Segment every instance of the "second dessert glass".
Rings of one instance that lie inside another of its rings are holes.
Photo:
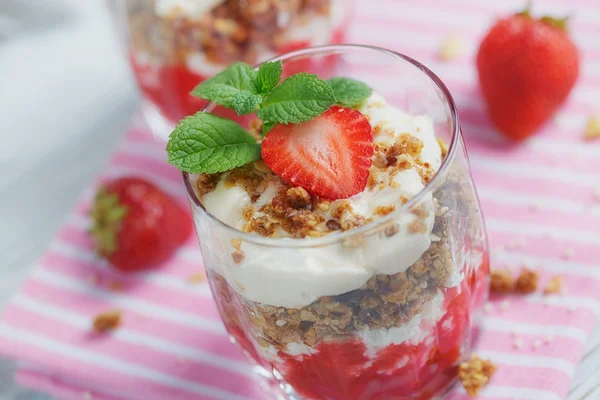
[[[335,44],[343,42],[345,23],[348,16],[348,2],[340,0],[123,0],[109,0],[121,30],[125,33],[128,56],[135,76],[143,95],[142,111],[150,127],[157,137],[165,139],[179,120],[202,109],[206,102],[189,94],[200,82],[219,72],[232,62],[239,61],[254,64],[293,50],[324,44]]]
[[[278,58],[288,67],[304,66],[324,79],[334,76],[345,76],[365,82],[394,106],[412,116],[431,119],[445,157],[439,171],[419,194],[403,203],[400,198],[395,211],[375,221],[351,230],[308,239],[274,239],[248,234],[227,226],[206,211],[195,190],[195,176],[184,173],[184,179],[191,202],[197,232],[213,295],[230,337],[252,361],[278,398],[322,400],[393,400],[434,398],[446,392],[456,379],[458,363],[469,356],[474,330],[487,295],[489,265],[485,228],[471,177],[455,104],[446,86],[429,69],[407,56],[383,49],[365,46],[342,45],[314,48],[293,52]],[[321,281],[334,295],[316,297],[315,280],[303,279],[307,270],[322,273]],[[311,70],[307,59],[321,59],[325,57],[336,57],[331,70]],[[349,277],[345,269],[359,266],[365,273]],[[218,107],[211,102],[203,112],[218,112]],[[400,258],[411,266],[407,269],[397,267]]]

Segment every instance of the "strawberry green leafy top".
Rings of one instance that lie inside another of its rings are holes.
[[[239,115],[255,113],[263,122],[263,136],[277,124],[297,124],[308,121],[322,114],[336,104],[346,107],[352,107],[361,103],[372,94],[372,90],[366,84],[349,78],[337,77],[324,81],[316,75],[303,72],[292,75],[281,82],[282,68],[281,61],[263,63],[257,71],[247,64],[240,62],[236,62],[218,74],[198,85],[191,94],[235,111]],[[205,173],[209,174],[227,171],[261,159],[261,146],[252,135],[235,122],[209,113],[199,112],[183,119],[171,134],[167,146],[168,162],[182,171],[193,173]]]

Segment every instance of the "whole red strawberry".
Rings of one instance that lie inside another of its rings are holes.
[[[122,177],[107,183],[98,190],[91,214],[93,221],[92,233],[97,253],[106,258],[118,269],[125,271],[136,271],[152,267],[168,259],[177,248],[185,241],[192,231],[192,222],[188,213],[176,201],[153,184],[143,179],[135,177]]]
[[[491,29],[481,43],[477,56],[477,64],[480,86],[488,107],[489,114],[498,129],[508,137],[519,140],[528,137],[552,116],[571,91],[578,77],[580,60],[578,50],[565,31],[566,19],[561,20],[545,17],[538,20],[531,17],[527,10],[519,14],[498,21]]]

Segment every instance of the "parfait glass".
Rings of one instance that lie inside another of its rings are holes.
[[[191,204],[198,237],[213,296],[230,337],[248,357],[273,392],[274,398],[323,400],[393,400],[437,398],[449,390],[457,377],[458,364],[469,356],[483,305],[487,298],[489,267],[485,227],[473,182],[454,101],[444,83],[426,67],[408,56],[376,47],[353,45],[334,45],[295,51],[277,58],[290,70],[305,69],[322,77],[345,76],[365,82],[394,106],[414,117],[429,119],[433,124],[444,158],[438,171],[422,191],[386,216],[358,228],[314,238],[296,239],[269,238],[246,233],[228,226],[205,209],[197,194],[196,176],[184,173],[183,178]],[[305,61],[335,57],[329,68],[310,69],[316,64]],[[219,107],[211,103],[202,112],[219,113]],[[320,274],[320,280],[304,279],[309,274]],[[235,213],[235,204],[222,204],[230,208]],[[428,234],[417,234],[423,227]]]

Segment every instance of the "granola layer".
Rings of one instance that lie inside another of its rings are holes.
[[[302,344],[312,347],[322,340],[354,334],[362,330],[388,329],[401,326],[422,312],[440,290],[446,288],[451,281],[450,277],[456,272],[452,259],[444,219],[439,218],[433,232],[439,238],[419,260],[406,271],[390,275],[379,274],[374,276],[361,288],[336,296],[324,296],[307,306],[298,309],[272,306],[249,301],[235,292],[220,275],[215,274],[214,279],[217,290],[223,301],[225,317],[237,324],[252,329],[254,337],[259,345],[265,348],[272,347],[279,350],[286,350],[290,343]]]

